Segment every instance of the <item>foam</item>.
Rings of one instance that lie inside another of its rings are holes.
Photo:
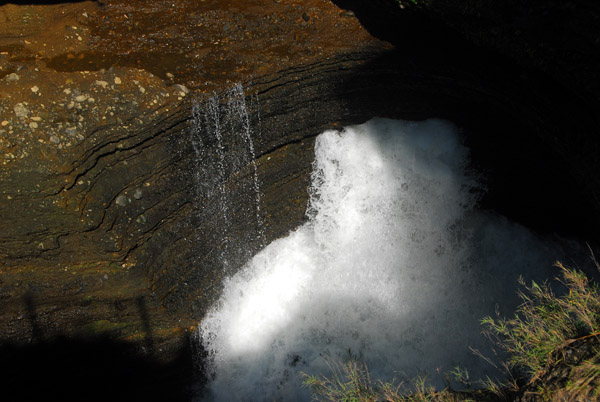
[[[209,352],[214,379],[209,385],[208,400],[310,401],[309,392],[301,386],[300,372],[329,374],[323,356],[346,359],[351,356],[365,361],[376,379],[426,374],[438,385],[443,378],[437,374],[458,365],[468,368],[475,376],[493,373],[493,368],[472,354],[468,346],[485,350],[487,342],[480,333],[479,319],[499,309],[509,314],[518,302],[515,295],[518,274],[536,271],[538,279],[552,276],[551,265],[558,252],[522,227],[500,217],[475,211],[477,178],[467,170],[469,151],[461,144],[457,129],[449,122],[434,119],[421,122],[396,121],[376,118],[362,125],[322,133],[316,140],[308,222],[287,236],[268,245],[236,274],[225,281],[222,297],[200,324],[200,338]]]

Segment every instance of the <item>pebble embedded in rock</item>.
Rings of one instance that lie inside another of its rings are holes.
[[[60,143],[60,139],[57,136],[53,135],[51,136],[50,136],[49,140],[53,143],[58,144]]]
[[[127,205],[128,201],[125,195],[120,195],[116,198],[115,202],[118,206],[122,206],[123,207]]]
[[[174,75],[172,73],[168,72],[167,71],[166,76],[169,78],[174,78]]]
[[[120,78],[119,77],[115,77],[114,79],[114,83],[118,85],[120,85],[122,82]]]
[[[31,87],[30,89],[33,93],[37,93],[39,91],[39,87],[35,86]]]
[[[101,88],[106,88],[108,86],[108,82],[106,81],[100,80],[96,80],[95,83],[97,85],[103,87]]]
[[[8,125],[9,123],[9,121],[5,120],[1,122],[0,125],[3,126],[3,127]]]
[[[65,133],[68,135],[73,136],[76,134],[76,128],[74,127],[69,127],[65,129]]]
[[[140,200],[143,196],[143,193],[141,189],[136,189],[133,195],[136,200]]]
[[[36,129],[38,128],[38,124],[35,122],[31,122],[30,121],[29,126],[32,129]]]
[[[354,12],[350,10],[347,10],[340,13],[341,18],[342,17],[349,18],[353,18],[355,16]]]
[[[30,113],[29,109],[22,103],[17,103],[14,107],[13,109],[17,117],[28,117]]]
[[[309,18],[308,14],[304,13],[302,15],[302,19],[307,22],[310,20],[310,16]]]
[[[5,79],[8,82],[15,82],[19,80],[20,78],[20,76],[19,75],[15,73],[11,73],[6,76]]]
[[[189,93],[189,89],[185,86],[180,84],[174,84],[176,85],[172,85],[178,90],[178,95],[183,97],[187,94]]]
[[[88,97],[84,95],[80,95],[75,98],[75,100],[78,102],[84,102],[87,98]]]

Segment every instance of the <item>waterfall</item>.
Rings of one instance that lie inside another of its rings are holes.
[[[239,247],[231,240],[231,202],[228,198],[228,182],[231,177],[238,175],[241,170],[250,164],[252,171],[252,182],[254,197],[254,212],[257,238],[262,242],[264,238],[264,224],[260,212],[261,195],[252,130],[243,88],[241,84],[236,84],[221,96],[215,95],[204,101],[193,106],[193,123],[191,133],[191,142],[196,156],[195,183],[197,195],[212,197],[216,215],[220,217],[215,242],[220,245],[218,258],[227,273],[230,268],[230,257],[233,247]]]
[[[225,279],[222,297],[200,323],[199,336],[209,355],[210,370],[214,377],[208,387],[207,401],[310,401],[309,393],[301,384],[300,373],[329,374],[324,356],[343,360],[352,357],[366,362],[374,378],[409,377],[424,374],[435,384],[443,384],[443,373],[458,365],[469,369],[474,378],[495,374],[494,368],[470,352],[469,346],[486,352],[489,343],[480,333],[479,319],[498,311],[507,316],[517,306],[517,279],[522,273],[527,280],[553,277],[552,262],[561,255],[559,245],[543,241],[525,228],[498,215],[476,210],[477,174],[468,169],[469,150],[462,145],[456,126],[441,120],[414,122],[375,119],[364,124],[321,134],[316,141],[308,221],[292,233],[267,245],[237,273]]]
[[[264,227],[260,213],[260,188],[258,178],[258,169],[256,161],[256,156],[248,112],[246,105],[245,96],[242,85],[238,83],[227,92],[228,102],[228,117],[242,122],[242,129],[240,134],[246,143],[250,158],[250,162],[253,168],[253,181],[255,196],[255,210],[256,224],[259,229],[259,237],[264,240]]]

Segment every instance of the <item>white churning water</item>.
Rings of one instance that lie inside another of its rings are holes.
[[[200,324],[200,338],[209,352],[214,378],[209,385],[209,400],[230,401],[310,400],[309,391],[301,386],[300,372],[329,374],[323,356],[346,360],[350,355],[367,363],[374,378],[411,377],[424,373],[439,385],[442,373],[459,364],[478,376],[493,368],[472,353],[468,347],[486,349],[487,342],[480,333],[479,319],[498,310],[509,315],[516,304],[517,275],[535,271],[538,279],[556,275],[551,266],[559,249],[539,240],[527,230],[500,217],[475,211],[477,178],[467,170],[468,150],[461,143],[454,125],[440,120],[409,122],[375,118],[366,124],[321,134],[316,141],[308,222],[282,239],[275,240],[225,282],[222,297]]]

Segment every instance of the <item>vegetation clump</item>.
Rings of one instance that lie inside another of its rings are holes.
[[[600,291],[595,283],[590,283],[589,279],[580,271],[568,269],[561,263],[556,263],[562,274],[561,282],[566,288],[567,294],[557,297],[547,283],[542,285],[532,282],[531,286],[526,286],[521,278],[520,282],[526,291],[520,291],[519,295],[523,302],[512,319],[494,319],[488,316],[482,320],[485,332],[509,353],[509,366],[521,370],[532,377],[542,372],[551,361],[552,352],[565,346],[574,340],[586,336],[597,335],[600,331]]]
[[[565,267],[559,261],[556,265],[560,270],[559,282],[564,286],[564,293],[557,295],[548,283],[538,284],[534,282],[528,287],[521,278],[520,283],[524,289],[518,293],[522,302],[512,319],[486,317],[482,320],[483,332],[498,346],[507,352],[507,361],[496,362],[499,367],[505,367],[508,381],[501,384],[489,379],[479,383],[476,389],[472,388],[467,372],[458,368],[449,374],[457,381],[467,386],[467,391],[458,392],[449,388],[439,391],[426,383],[425,379],[417,378],[408,389],[403,383],[373,381],[365,365],[354,361],[346,363],[330,363],[331,376],[313,376],[304,374],[304,384],[310,388],[315,400],[337,402],[444,402],[467,401],[509,401],[517,397],[519,401],[598,400],[600,395],[600,289],[597,284],[590,281],[583,272]]]
[[[368,370],[365,364],[352,360],[345,363],[327,361],[332,373],[331,377],[323,376],[315,376],[304,374],[304,384],[312,390],[314,399],[319,401],[338,402],[448,402],[471,401],[475,400],[462,398],[459,393],[455,393],[447,389],[440,391],[435,390],[432,386],[428,385],[422,376],[412,382],[412,390],[404,395],[405,388],[403,383],[376,381],[372,381]]]

